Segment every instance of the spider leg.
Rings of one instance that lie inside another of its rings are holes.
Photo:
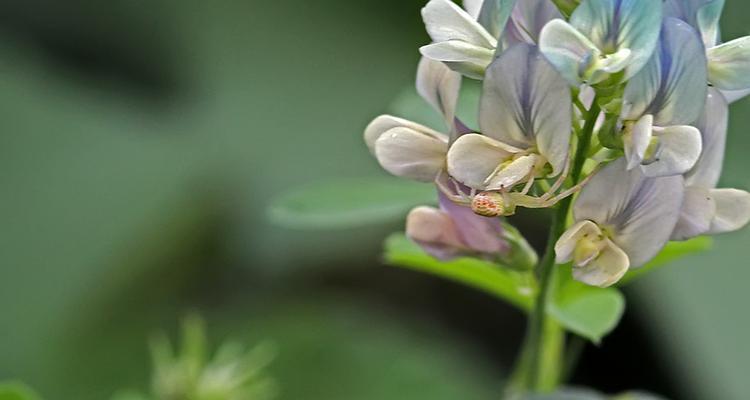
[[[531,171],[529,175],[528,179],[523,189],[520,193],[523,195],[527,195],[528,193],[531,189],[534,183],[534,171]]]
[[[466,196],[466,195],[462,190],[458,190],[458,186],[456,186],[456,193],[448,187],[446,185],[442,180],[436,178],[435,183],[438,188],[448,199],[457,204],[466,205],[471,204],[471,197]],[[452,182],[457,185],[454,181]]]
[[[574,194],[582,189],[598,171],[600,167],[596,167],[589,175],[580,182],[574,186],[566,190],[551,198],[543,199],[546,204],[544,207],[547,207],[553,205],[567,197]]]
[[[567,178],[570,170],[571,164],[571,159],[569,156],[562,172],[551,188],[539,198],[545,200],[553,196],[555,192],[559,189]]]

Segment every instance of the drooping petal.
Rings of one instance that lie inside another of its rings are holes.
[[[659,142],[659,147],[653,161],[646,164],[642,165],[645,175],[649,177],[658,177],[676,175],[681,175],[689,171],[696,163],[701,154],[702,144],[700,131],[695,127],[684,125],[672,126],[664,128],[654,128],[655,134]]]
[[[716,213],[716,204],[710,193],[710,189],[694,186],[688,186],[685,190],[685,196],[680,213],[680,217],[671,236],[671,240],[686,240],[706,233],[710,230],[711,223]]]
[[[561,264],[567,263],[573,260],[575,250],[580,240],[585,237],[601,235],[602,233],[599,227],[593,222],[588,220],[584,220],[578,222],[566,230],[557,241],[555,245],[556,263]]]
[[[412,130],[420,132],[426,135],[431,136],[439,140],[447,140],[445,135],[420,124],[401,118],[389,115],[382,115],[377,117],[369,123],[364,132],[364,139],[368,148],[373,155],[375,154],[375,143],[384,133],[394,128],[401,127],[408,128]]]
[[[608,239],[605,239],[605,246],[600,252],[598,256],[582,267],[574,267],[572,270],[573,277],[577,280],[592,286],[605,287],[610,286],[620,280],[628,270],[630,266],[629,256],[617,245]]]
[[[696,31],[685,22],[672,18],[666,18],[663,23],[658,46],[644,68],[628,82],[623,98],[625,114],[624,119],[635,120],[645,114],[653,114],[654,124],[658,126],[680,125],[693,123],[699,117],[704,105],[707,87],[701,83],[707,80],[705,49]]]
[[[515,159],[505,166],[486,178],[483,189],[491,191],[496,190],[500,190],[512,187],[519,183],[527,181],[532,174],[538,161],[538,156],[534,155],[526,155]]]
[[[456,257],[466,249],[461,241],[454,223],[449,214],[444,211],[432,207],[420,206],[411,210],[407,216],[406,221],[406,235],[412,240],[421,246],[427,253],[440,260],[446,261]]]
[[[724,4],[724,0],[665,0],[664,13],[665,17],[672,17],[681,19],[700,31],[704,43],[706,47],[711,47],[719,42],[719,20]]]
[[[494,50],[489,49],[471,44],[467,42],[456,40],[451,40],[427,45],[420,48],[420,53],[425,57],[442,62],[451,69],[470,78],[480,80],[484,77],[485,70],[492,60],[494,54]]]
[[[554,19],[562,19],[563,17],[557,7],[549,0],[525,0],[516,3],[506,27],[503,38],[508,47],[518,43],[538,44],[539,35],[543,27],[550,21]]]
[[[653,116],[647,114],[638,120],[633,126],[630,132],[625,134],[623,137],[624,151],[628,170],[638,167],[644,159],[648,148],[651,142],[653,135]]]
[[[480,216],[474,213],[471,208],[458,205],[449,200],[443,193],[439,193],[439,201],[441,209],[449,215],[453,221],[460,239],[465,246],[474,251],[486,254],[491,254],[498,255],[506,253],[510,250],[509,244],[504,238],[504,230],[501,222],[499,218],[489,218]]]
[[[695,126],[700,130],[702,139],[702,150],[701,155],[696,164],[686,175],[686,184],[690,186],[699,186],[710,189],[716,187],[722,171],[724,157],[728,124],[728,105],[722,94],[717,89],[709,89],[703,114]]]
[[[478,17],[478,21],[490,34],[493,38],[499,38],[501,34],[504,30],[508,20],[516,2],[516,0],[484,0],[483,4]]]
[[[521,148],[536,147],[553,167],[553,175],[557,174],[564,168],[568,155],[572,114],[572,104],[570,88],[542,55],[537,48],[526,44],[517,44],[505,52],[489,66],[485,76],[482,96],[480,101],[479,124],[484,135]]]
[[[446,137],[437,137],[406,127],[397,127],[387,131],[375,141],[375,156],[383,168],[394,175],[423,182],[432,182],[445,167],[446,154],[448,149],[448,142]]]
[[[445,64],[423,57],[419,62],[416,80],[416,88],[421,97],[425,99],[434,109],[443,115],[447,127],[453,128],[455,115],[461,84],[461,78],[460,74],[450,70]]]
[[[750,88],[750,36],[745,36],[717,46],[710,48],[707,53],[708,59],[708,78],[710,83],[717,88],[727,90],[741,90]]]
[[[732,189],[712,189],[710,192],[712,197],[716,204],[716,213],[708,233],[715,234],[735,231],[747,225],[750,220],[750,193],[742,190]]]
[[[539,44],[540,49],[545,56],[554,66],[557,71],[574,87],[584,82],[583,74],[588,68],[591,61],[600,57],[601,53],[589,39],[568,23],[560,19],[555,19],[546,24],[540,33]]]
[[[681,176],[674,176],[658,178],[647,178],[639,167],[627,171],[625,159],[621,158],[609,164],[594,176],[581,192],[574,206],[574,216],[576,221],[591,220],[601,227],[607,227],[611,232],[611,239],[629,256],[631,266],[636,267],[640,266],[655,256],[668,241],[677,222],[684,192],[683,180]]]
[[[450,175],[463,184],[472,188],[486,190],[488,184],[487,180],[496,174],[501,164],[509,160],[522,150],[505,144],[483,135],[475,134],[467,134],[458,138],[449,149],[447,157],[447,168]]]
[[[458,40],[489,49],[494,49],[498,41],[468,13],[450,0],[430,0],[422,10],[422,16],[428,33],[434,42],[442,42],[450,40]]]
[[[652,0],[584,0],[571,15],[570,24],[593,42],[595,46],[605,54],[612,54],[621,49],[629,49],[632,53],[629,60],[629,65],[625,72],[625,79],[629,79],[643,67],[651,55],[657,42],[662,15],[662,9],[661,2]]]

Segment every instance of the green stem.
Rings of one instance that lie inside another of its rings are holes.
[[[527,372],[525,376],[525,386],[528,391],[539,391],[547,389],[551,386],[541,379],[550,368],[556,371],[558,381],[561,361],[559,346],[548,346],[550,339],[545,336],[550,334],[549,326],[554,323],[547,315],[547,307],[551,296],[555,274],[555,258],[554,245],[565,230],[567,219],[572,203],[572,196],[561,201],[557,209],[552,222],[544,255],[538,266],[540,286],[534,308],[529,318],[529,324],[523,352],[527,358]],[[579,139],[572,166],[570,177],[574,185],[579,182],[590,144],[596,121],[600,112],[599,101],[595,98],[588,113],[582,133]],[[557,357],[551,356],[555,352]]]

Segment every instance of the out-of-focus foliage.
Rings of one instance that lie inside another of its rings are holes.
[[[0,400],[40,400],[40,397],[30,388],[24,384],[17,382],[0,382]]]

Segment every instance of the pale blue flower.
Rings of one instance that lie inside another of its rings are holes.
[[[684,193],[683,177],[679,176],[648,178],[639,168],[627,170],[624,158],[609,164],[592,178],[590,182],[584,187],[576,201],[573,211],[575,223],[563,234],[555,245],[556,259],[558,264],[573,262],[573,274],[576,279],[590,285],[605,287],[616,283],[629,269],[642,266],[656,255],[668,241],[678,219]]]
[[[640,166],[648,176],[682,175],[694,166],[701,152],[701,139],[699,130],[689,124],[695,122],[701,114],[706,96],[706,75],[705,50],[697,32],[685,22],[672,18],[665,18],[657,47],[645,67],[628,82],[623,98],[623,144],[629,170]]]
[[[584,0],[571,15],[570,22],[559,19],[549,22],[541,32],[539,43],[541,50],[557,69],[572,85],[577,86],[582,83],[593,85],[608,79],[612,74],[623,72],[622,80],[627,80],[638,72],[649,59],[658,39],[662,16],[662,7],[659,1],[651,0]]]
[[[570,89],[534,45],[518,44],[505,52],[488,67],[480,102],[479,121],[481,134],[469,134],[461,136],[451,147],[448,153],[447,165],[449,174],[457,180],[474,189],[491,191],[511,188],[517,184],[541,176],[555,176],[561,173],[567,161],[571,131],[572,108]]]

